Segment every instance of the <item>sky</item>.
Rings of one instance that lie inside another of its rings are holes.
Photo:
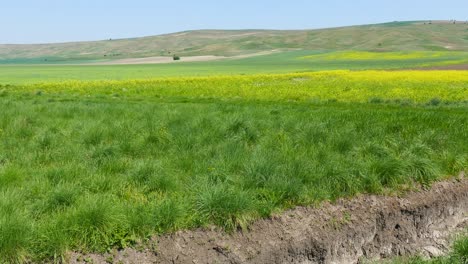
[[[163,1],[151,0],[0,0],[0,43],[44,43],[125,38],[146,36],[198,29],[311,29],[377,23],[395,21],[420,20],[468,20],[468,0],[324,0],[208,0],[169,0]]]

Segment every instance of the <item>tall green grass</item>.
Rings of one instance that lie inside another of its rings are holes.
[[[298,205],[307,205],[363,193],[393,193],[422,184],[426,185],[467,168],[468,115],[465,108],[445,106],[403,106],[399,105],[289,102],[262,102],[221,99],[203,100],[198,99],[169,101],[164,99],[138,100],[120,100],[110,96],[99,97],[37,94],[7,94],[0,98],[0,262],[11,263],[60,259],[70,250],[103,252],[115,247],[126,247],[153,234],[214,224],[228,230],[247,227],[252,220]]]

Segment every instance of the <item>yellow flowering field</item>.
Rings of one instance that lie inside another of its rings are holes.
[[[367,102],[372,99],[391,100],[407,100],[418,103],[426,102],[433,99],[437,99],[446,102],[468,101],[468,71],[324,71],[322,72],[259,75],[169,78],[116,81],[81,81],[47,82],[38,84],[0,88],[4,92],[25,92],[59,94],[90,95],[112,95],[116,97],[143,97],[148,98],[155,97],[160,98],[177,97],[190,99],[197,98],[209,98],[276,101],[286,100],[301,101],[321,101],[334,100],[342,102]]]
[[[411,51],[389,52],[380,52],[358,51],[344,51],[340,52],[337,52],[321,54],[311,55],[302,58],[309,59],[334,60],[408,60],[426,58],[440,58],[450,56],[466,56],[466,52],[457,52],[435,51]]]

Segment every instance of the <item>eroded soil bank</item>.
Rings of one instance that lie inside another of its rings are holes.
[[[155,238],[152,245],[140,250],[130,249],[103,255],[87,255],[71,254],[70,263],[81,263],[85,261],[97,263],[272,263],[358,263],[364,259],[381,259],[402,255],[423,254],[427,256],[433,256],[446,253],[453,235],[465,229],[468,225],[468,179],[461,179],[437,183],[431,189],[407,194],[403,198],[364,195],[350,200],[342,200],[334,204],[325,204],[318,208],[308,208],[302,207],[287,211],[280,215],[254,223],[248,232],[240,232],[230,235],[214,230],[202,230],[178,232],[174,234]]]

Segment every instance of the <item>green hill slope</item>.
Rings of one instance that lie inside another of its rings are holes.
[[[313,30],[208,30],[189,31],[171,34],[139,38],[85,42],[61,43],[57,44],[5,45],[0,45],[0,61],[27,62],[33,60],[45,61],[64,60],[89,60],[114,59],[159,56],[169,56],[173,54],[184,56],[209,55],[232,56],[274,50],[347,50],[381,51],[430,50],[451,50],[468,51],[468,24],[461,22],[454,24],[447,21],[435,21],[431,23],[419,21],[420,22],[396,22],[380,24]]]

